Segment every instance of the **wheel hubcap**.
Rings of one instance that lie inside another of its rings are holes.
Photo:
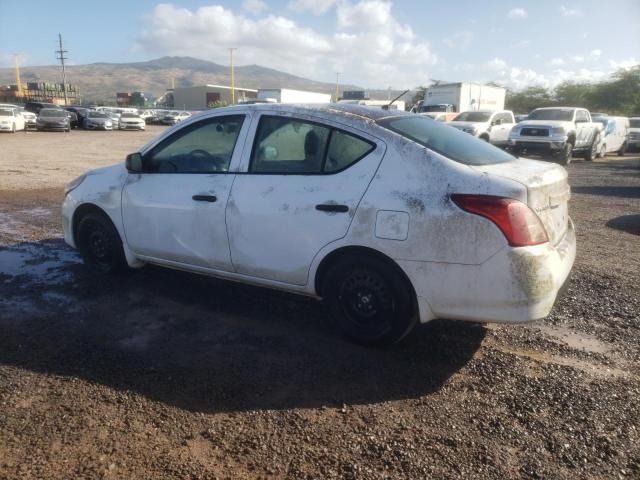
[[[103,231],[96,229],[91,232],[88,239],[87,244],[91,256],[97,261],[101,263],[108,263],[110,252],[110,246],[109,241]]]
[[[376,276],[368,274],[358,274],[348,278],[342,285],[340,298],[346,311],[353,320],[360,324],[370,324],[380,318],[382,313],[393,309],[393,304],[390,293],[382,280]]]

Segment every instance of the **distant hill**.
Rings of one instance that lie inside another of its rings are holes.
[[[173,79],[176,87],[182,87],[209,84],[229,85],[229,67],[207,61],[190,57],[163,57],[158,59],[143,62],[125,63],[96,63],[84,65],[75,65],[67,67],[67,81],[79,86],[83,101],[114,102],[116,92],[142,91],[160,97],[171,85]],[[235,83],[237,87],[254,88],[288,88],[331,93],[335,92],[335,84],[315,81],[257,65],[249,65],[235,67]],[[26,66],[21,68],[21,78],[23,82],[61,82],[60,68],[57,64],[47,66]],[[15,71],[11,68],[0,68],[0,85],[15,83]],[[387,98],[387,90],[383,91],[371,91],[371,96],[377,98]],[[341,85],[341,89],[361,89],[352,85]],[[391,91],[392,98],[402,92]]]

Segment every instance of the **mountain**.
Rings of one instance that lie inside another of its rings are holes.
[[[129,63],[96,63],[84,65],[72,65],[67,67],[67,82],[78,85],[82,96],[82,101],[115,102],[115,92],[143,91],[159,97],[175,82],[175,87],[182,87],[209,84],[229,85],[230,81],[229,68],[215,63],[190,57],[163,57],[155,60]],[[236,87],[255,88],[287,88],[316,91],[327,93],[335,93],[335,84],[315,81],[257,65],[248,65],[235,67],[235,83]],[[56,65],[21,67],[21,82],[61,82],[60,66]],[[0,68],[0,85],[15,83],[15,71],[11,68]],[[341,90],[361,89],[352,85],[340,85]],[[386,89],[380,98],[388,98]]]

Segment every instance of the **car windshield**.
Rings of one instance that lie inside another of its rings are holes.
[[[491,116],[491,112],[462,112],[454,118],[454,121],[483,122],[487,122]]]
[[[99,112],[93,112],[93,111],[88,113],[88,117],[93,118],[108,118],[106,114]]]
[[[640,119],[631,119],[630,122],[630,128],[640,128]]]
[[[446,105],[425,105],[420,107],[419,112],[446,112],[448,106]]]
[[[417,116],[399,116],[395,117],[389,117],[379,120],[379,125],[447,157],[452,160],[467,165],[482,165],[503,163],[514,160],[513,156],[490,144],[440,122],[436,122],[428,118]]]
[[[121,117],[124,118],[136,118],[139,116],[133,113],[122,113]]]
[[[42,109],[39,114],[40,116],[47,117],[65,117],[67,116],[67,112],[63,110],[59,109]]]
[[[527,120],[543,120],[566,121],[572,121],[574,109],[537,109],[529,114]]]

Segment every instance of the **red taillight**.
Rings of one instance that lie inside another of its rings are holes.
[[[537,245],[548,241],[546,230],[538,217],[526,204],[514,199],[496,196],[463,194],[452,194],[451,198],[455,204],[465,211],[484,217],[492,221],[502,232],[511,246],[526,246]]]

